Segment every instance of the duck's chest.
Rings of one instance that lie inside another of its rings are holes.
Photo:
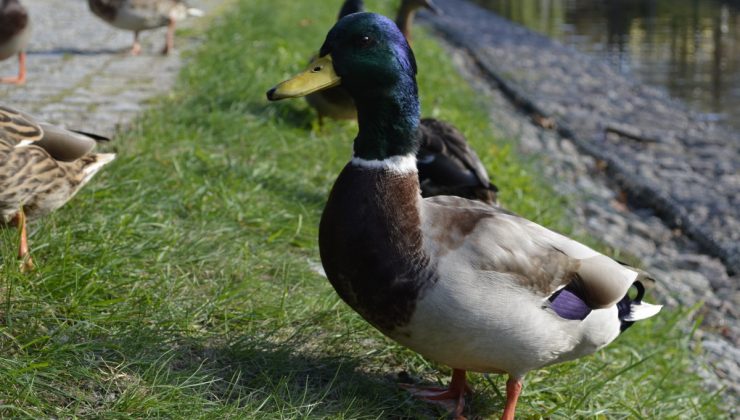
[[[422,245],[421,224],[418,211],[419,187],[416,173],[396,174],[384,170],[359,168],[349,164],[343,171],[333,188],[323,214],[320,226],[319,241],[322,262],[328,278],[341,298],[367,320],[386,334],[392,334],[394,330],[408,324],[422,295],[436,280]]]

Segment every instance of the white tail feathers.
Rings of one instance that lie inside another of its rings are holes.
[[[190,16],[197,17],[201,17],[205,15],[205,12],[202,10],[195,8],[188,8],[187,11],[187,15]]]
[[[34,143],[36,141],[32,140],[21,140],[21,141],[17,143],[14,147],[15,148],[20,148],[28,146]]]
[[[656,305],[643,302],[631,304],[630,309],[630,314],[623,320],[632,322],[641,320],[649,318],[655,315],[662,309],[662,305]]]
[[[85,183],[91,179],[103,166],[109,163],[115,159],[116,154],[112,153],[102,153],[94,155],[95,161],[84,167],[83,170],[84,177],[83,178],[83,183]]]
[[[192,16],[193,17],[201,17],[205,15],[205,14],[201,9],[187,7],[181,3],[179,5],[171,10],[168,16],[175,21],[180,21]]]

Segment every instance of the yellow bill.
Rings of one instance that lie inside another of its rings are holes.
[[[289,98],[301,97],[322,90],[332,87],[337,86],[341,83],[341,79],[336,73],[334,69],[331,54],[326,55],[318,58],[309,64],[308,68],[294,77],[279,84],[271,89],[267,93],[267,98],[272,101]]]

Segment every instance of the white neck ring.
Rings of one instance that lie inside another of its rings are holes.
[[[416,157],[413,153],[408,155],[397,155],[381,160],[368,160],[354,156],[353,157],[350,163],[355,166],[370,169],[378,169],[385,170],[397,174],[417,173]]]

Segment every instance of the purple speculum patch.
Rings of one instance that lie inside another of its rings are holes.
[[[571,320],[583,320],[591,311],[584,301],[575,294],[565,289],[562,289],[550,298],[550,306],[560,317]]]

